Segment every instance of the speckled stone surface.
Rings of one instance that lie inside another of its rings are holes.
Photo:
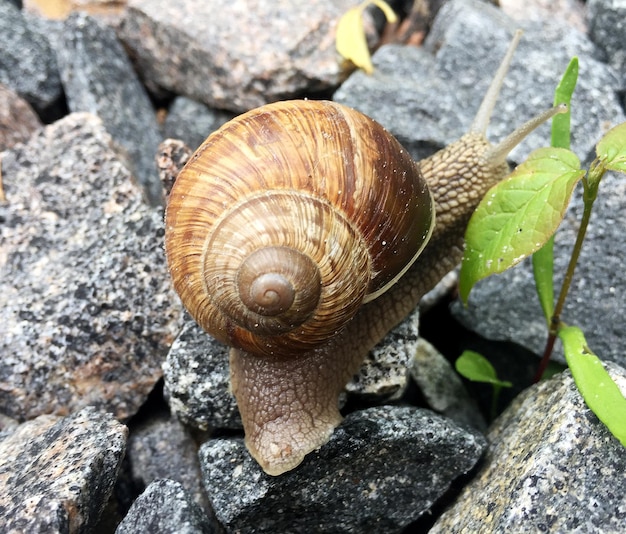
[[[121,29],[121,37],[137,59],[137,65],[143,77],[178,94],[184,95],[216,108],[242,111],[307,91],[318,91],[336,86],[346,75],[335,49],[335,27],[341,14],[356,3],[349,0],[309,0],[304,10],[301,4],[287,0],[266,1],[256,0],[234,0],[229,2],[198,0],[167,1],[163,0],[129,0],[128,7]]]
[[[418,345],[419,313],[419,308],[416,308],[404,321],[394,328],[366,355],[359,371],[346,386],[346,392],[355,400],[368,402],[378,402],[399,398],[405,390],[409,381],[409,365]]]
[[[6,86],[0,83],[0,151],[4,150],[19,142],[24,142],[38,129],[42,126],[38,117],[28,103],[13,91]]]
[[[178,299],[171,289],[162,246],[163,231],[162,210],[148,208],[126,169],[112,149],[112,143],[100,120],[90,114],[72,114],[35,135],[28,143],[3,153],[2,168],[7,202],[0,204],[0,321],[4,333],[0,337],[0,412],[22,421],[44,413],[68,414],[90,404],[123,418],[134,414],[161,375],[160,364],[181,325],[182,315]]]
[[[397,532],[424,513],[448,488],[453,480],[473,467],[487,445],[482,435],[462,430],[450,421],[428,411],[415,408],[384,406],[351,413],[334,433],[328,443],[308,456],[299,467],[278,477],[267,476],[248,454],[241,439],[211,439],[201,447],[200,457],[206,491],[217,517],[229,532],[254,533],[272,532],[309,533],[377,532],[381,534]]]
[[[587,407],[575,386],[569,371],[534,386],[519,396],[492,426],[488,435],[490,445],[482,468],[474,479],[466,486],[454,505],[437,521],[430,533],[501,532],[554,532],[614,533],[623,532],[626,521],[626,450]],[[608,371],[626,396],[626,370],[608,362]]]
[[[139,426],[132,429],[128,440],[127,455],[131,470],[132,477],[138,487],[146,487],[155,480],[165,478],[178,482],[185,488],[191,499],[201,506],[207,506],[206,497],[201,483],[200,470],[197,454],[198,446],[189,432],[175,417],[171,417],[167,414],[159,414],[151,417]]]
[[[55,56],[45,36],[38,33],[34,28],[30,27],[19,9],[7,1],[1,1],[0,6],[0,81],[11,88],[31,104],[37,111],[44,112],[55,104],[62,94],[62,88]]]
[[[147,533],[162,534],[210,534],[220,532],[216,523],[208,518],[201,508],[193,502],[190,496],[178,482],[166,479],[160,479],[151,483],[133,504],[128,513],[116,530],[116,534],[143,534]]]
[[[228,347],[217,341],[201,329],[193,320],[189,319],[170,349],[163,367],[166,397],[173,413],[183,422],[204,430],[216,428],[231,428],[238,429],[242,427],[241,420],[234,396],[230,390],[229,379],[229,364]]]
[[[126,428],[107,414],[102,414],[91,408],[86,408],[66,418],[48,415],[39,417],[20,426],[9,436],[0,442],[0,531],[5,532],[44,533],[91,532],[98,520],[114,485],[125,448]]]
[[[146,91],[142,85],[113,28],[108,27],[84,13],[74,13],[65,20],[51,41],[55,50],[69,109],[74,112],[90,112],[101,118],[107,130],[128,156],[128,165],[145,191],[147,199],[154,205],[161,201],[161,189],[156,168],[155,155],[161,137],[157,124],[155,111]]]
[[[172,410],[181,421],[202,429],[219,428],[239,429],[242,425],[235,399],[230,389],[228,348],[204,332],[193,320],[189,320],[172,346],[163,367],[168,402]],[[353,402],[360,403],[381,402],[399,397],[408,385],[409,377],[409,365],[418,344],[419,311],[417,309],[393,330],[366,356],[359,372],[346,386],[346,391]]]

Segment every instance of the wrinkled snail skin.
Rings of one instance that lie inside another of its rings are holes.
[[[232,347],[230,354],[231,383],[242,418],[247,449],[269,475],[279,475],[296,467],[306,455],[325,443],[341,420],[337,401],[347,382],[359,368],[367,352],[414,309],[423,295],[460,262],[465,228],[472,213],[489,188],[508,174],[507,153],[534,128],[556,112],[547,112],[530,121],[494,147],[486,140],[485,133],[498,91],[520,36],[516,35],[479,110],[470,133],[416,165],[397,141],[372,120],[335,103],[298,101],[265,105],[230,122],[208,138],[182,170],[171,192],[166,215],[166,253],[174,285],[189,312],[205,330]],[[288,249],[287,268],[255,275]],[[246,286],[255,288],[238,299],[231,296]],[[311,290],[302,281],[314,282]],[[256,252],[267,245],[270,252]]]

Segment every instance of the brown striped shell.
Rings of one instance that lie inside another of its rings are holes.
[[[235,118],[207,138],[180,173],[171,192],[167,208],[165,244],[169,266],[176,289],[189,312],[204,329],[223,342],[252,353],[268,355],[288,355],[312,349],[340,330],[355,314],[360,305],[382,293],[400,277],[419,255],[433,228],[434,214],[431,196],[417,165],[399,143],[375,121],[349,108],[331,102],[309,101],[289,101],[266,105]]]

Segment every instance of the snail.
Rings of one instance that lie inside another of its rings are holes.
[[[417,306],[421,297],[461,260],[463,231],[475,207],[490,187],[508,174],[507,155],[531,130],[563,109],[553,108],[531,120],[494,147],[484,136],[498,93],[521,34],[517,32],[480,107],[469,133],[429,158],[415,163],[398,141],[373,120],[350,108],[328,101],[286,101],[269,104],[240,115],[209,136],[183,168],[172,187],[166,211],[165,250],[174,286],[191,315],[208,333],[230,346],[231,385],[242,417],[247,448],[266,473],[277,476],[296,467],[307,454],[325,443],[341,420],[337,398],[370,349]]]

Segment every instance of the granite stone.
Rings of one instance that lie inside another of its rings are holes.
[[[88,113],[72,114],[34,135],[28,143],[2,153],[2,170],[7,201],[0,204],[0,322],[4,331],[0,339],[0,412],[22,421],[44,413],[68,414],[90,404],[123,418],[130,416],[140,407],[161,375],[161,362],[181,326],[182,312],[178,298],[172,290],[163,252],[163,210],[151,208],[142,201],[141,192],[112,148],[112,141],[98,118]]]

